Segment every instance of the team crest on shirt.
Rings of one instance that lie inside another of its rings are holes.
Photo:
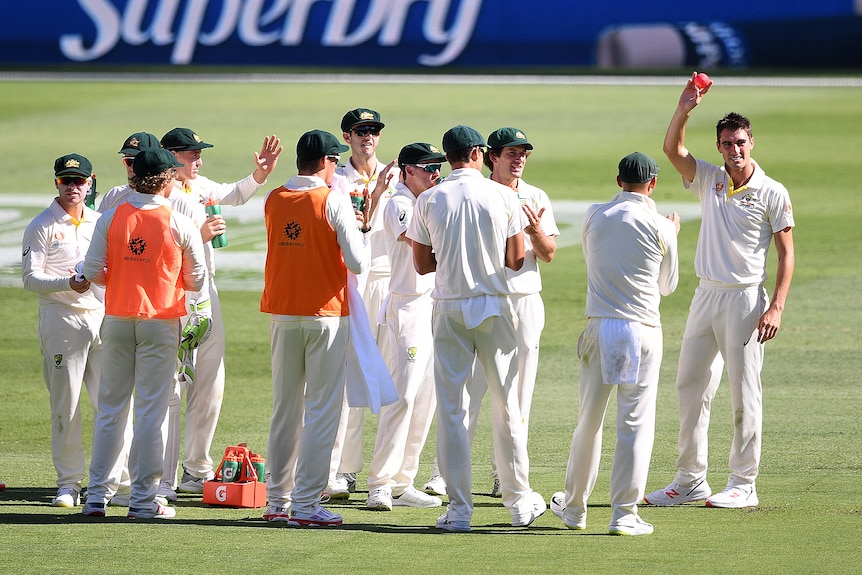
[[[139,237],[134,237],[129,242],[129,250],[134,254],[138,256],[142,255],[146,251],[147,247],[147,243],[143,238]]]
[[[301,227],[299,223],[293,221],[286,224],[284,230],[285,235],[291,240],[297,240],[301,234]]]
[[[55,365],[56,368],[60,368],[62,365],[63,359],[63,355],[61,354],[55,354],[53,357]]]
[[[715,193],[717,196],[721,196],[724,190],[725,184],[724,182],[716,182],[714,187]]]
[[[414,363],[417,353],[417,347],[413,346],[407,348],[407,362],[410,363]]]
[[[61,231],[57,231],[54,235],[54,241],[58,242],[62,242],[65,238],[65,234]]]
[[[302,233],[301,225],[295,221],[291,221],[286,223],[283,229],[283,232],[287,239],[280,242],[278,246],[287,247],[303,247],[305,242],[298,241]]]
[[[739,201],[740,206],[747,208],[753,208],[757,203],[757,194],[750,192],[744,195]]]

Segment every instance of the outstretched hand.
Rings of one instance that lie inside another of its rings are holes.
[[[266,182],[270,173],[275,169],[279,156],[283,150],[279,138],[275,135],[264,137],[261,152],[255,152],[255,169],[253,176],[256,182],[260,184]]]
[[[700,103],[702,98],[709,90],[712,85],[709,85],[703,88],[698,88],[695,83],[695,79],[698,73],[694,71],[688,80],[684,89],[680,97],[679,105],[686,110],[690,111]]]

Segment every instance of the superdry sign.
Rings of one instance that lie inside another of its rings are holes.
[[[614,0],[348,0],[43,0],[5,2],[4,29],[0,39],[0,64],[17,66],[72,63],[128,65],[202,65],[367,68],[505,68],[597,66],[611,68],[653,68],[737,66],[776,66],[845,67],[862,65],[862,17],[862,0],[819,0],[815,2],[760,1],[747,4],[744,12],[730,14],[723,3],[700,3],[689,0]]]
[[[122,42],[130,46],[152,45],[170,47],[170,64],[192,64],[198,49],[222,45],[234,38],[246,47],[298,47],[317,41],[321,48],[353,48],[369,42],[382,46],[395,47],[407,42],[405,31],[409,16],[418,18],[421,41],[435,49],[418,55],[416,63],[427,66],[444,66],[457,58],[467,45],[474,31],[482,0],[373,0],[366,2],[347,0],[320,2],[313,0],[219,0],[129,0],[122,9],[114,2],[107,0],[77,0],[95,28],[95,35],[89,38],[81,33],[66,33],[59,38],[60,51],[70,60],[84,62],[98,59],[108,54]],[[413,7],[420,4],[426,5],[421,13],[411,14]],[[362,64],[374,65],[373,61]]]

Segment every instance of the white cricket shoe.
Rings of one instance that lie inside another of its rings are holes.
[[[322,498],[327,498],[334,500],[349,499],[350,493],[347,482],[343,477],[338,476],[329,483],[322,493]]]
[[[450,520],[447,509],[447,512],[440,516],[436,522],[436,527],[442,530],[450,532],[469,532],[471,529],[469,521],[463,520]]]
[[[661,506],[666,506],[675,505],[705,500],[712,494],[711,490],[705,479],[691,486],[684,486],[674,481],[666,487],[648,494],[644,498],[644,503],[648,505]]]
[[[566,511],[565,496],[565,492],[555,492],[551,497],[549,507],[556,516],[561,519],[566,527],[573,530],[582,530],[586,529],[586,513],[582,514],[576,521],[567,520],[564,516]]]
[[[51,506],[58,507],[71,508],[76,506],[79,504],[80,496],[78,491],[71,487],[61,487],[52,501]]]
[[[165,519],[174,518],[176,515],[175,507],[165,506],[153,501],[153,505],[148,508],[140,508],[130,507],[126,517],[132,519]]]
[[[435,474],[430,477],[423,487],[423,491],[428,494],[440,496],[447,494],[445,481],[441,475]]]
[[[178,498],[177,492],[174,490],[170,482],[166,481],[161,481],[157,489],[156,495],[166,500],[176,502]]]
[[[529,510],[516,516],[513,512],[512,526],[521,526],[525,527],[530,525],[547,510],[547,505],[543,497],[538,492],[533,492],[526,496],[526,500]]]
[[[263,515],[263,519],[269,522],[289,522],[289,515],[290,507],[286,506],[268,505]]]
[[[633,522],[629,521],[622,524],[611,524],[609,527],[609,534],[613,535],[630,536],[648,535],[653,533],[654,529],[652,525],[642,520],[639,516],[635,516]]]
[[[414,487],[410,485],[403,493],[392,498],[392,504],[396,506],[400,506],[418,508],[432,508],[442,506],[442,500],[438,497],[426,493],[418,490]]]
[[[728,486],[719,493],[711,496],[706,500],[706,506],[714,508],[736,508],[734,509],[753,507],[757,506],[759,502],[754,485],[742,485],[740,486]]]
[[[365,504],[365,507],[370,510],[379,511],[391,511],[393,506],[393,500],[390,488],[388,487],[382,487],[371,490]]]
[[[342,525],[342,515],[334,513],[320,506],[318,506],[310,512],[298,512],[292,511],[288,523],[289,526],[303,527],[326,527]]]

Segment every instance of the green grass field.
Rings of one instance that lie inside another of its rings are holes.
[[[661,154],[662,139],[682,86],[616,86],[446,85],[368,84],[0,82],[0,285],[0,476],[9,486],[0,495],[0,573],[154,573],[240,571],[247,573],[688,573],[859,573],[862,560],[862,384],[860,348],[862,274],[859,128],[862,124],[862,88],[728,86],[716,72],[715,85],[689,123],[687,145],[697,157],[720,161],[713,143],[715,120],[733,110],[752,118],[756,145],[753,155],[770,175],[786,184],[794,201],[797,268],[779,336],[768,344],[764,380],[764,445],[758,488],[761,506],[748,510],[717,510],[691,505],[675,508],[641,508],[642,516],[656,526],[655,535],[639,538],[608,537],[608,481],[613,443],[613,408],[607,418],[602,470],[592,500],[587,531],[569,532],[549,511],[529,529],[512,528],[500,501],[489,497],[490,420],[486,406],[474,448],[475,511],[472,534],[443,534],[432,527],[440,510],[397,509],[389,514],[364,511],[365,492],[331,508],[344,514],[344,528],[328,530],[273,529],[261,519],[262,509],[206,508],[194,497],[181,497],[176,520],[159,524],[129,522],[120,507],[101,522],[48,506],[56,488],[50,453],[50,421],[36,333],[37,298],[20,287],[20,240],[24,225],[53,198],[51,166],[56,157],[74,150],[92,159],[102,192],[124,180],[117,149],[129,133],[144,130],[160,135],[177,125],[191,127],[216,148],[205,151],[203,173],[216,180],[233,181],[249,173],[264,134],[279,134],[286,149],[270,184],[275,187],[293,175],[295,142],[301,133],[314,127],[336,132],[342,113],[357,106],[379,109],[386,124],[378,155],[391,160],[403,144],[423,139],[437,144],[448,127],[463,122],[486,133],[505,124],[522,128],[536,146],[525,179],[545,189],[554,201],[603,201],[615,192],[616,164],[621,156],[638,149],[656,157],[662,169],[654,197],[659,205],[693,201]],[[551,264],[542,266],[547,319],[530,433],[531,484],[547,498],[562,487],[571,436],[577,417],[576,340],[583,326],[584,260],[572,237]],[[261,268],[238,265],[219,272],[225,322],[228,329],[227,390],[212,454],[217,460],[225,446],[244,441],[265,454],[271,402],[267,317],[258,311]],[[699,222],[690,219],[680,232],[681,278],[677,292],[663,301],[665,352],[659,395],[657,431],[648,491],[671,480],[676,452],[677,410],[673,385],[683,325],[696,280],[692,264]],[[713,407],[709,480],[715,489],[725,483],[731,428],[728,386],[721,386]],[[262,221],[226,211],[231,245],[219,255],[226,261],[262,258]],[[426,480],[434,450],[433,430],[417,480]],[[373,440],[375,417],[366,423],[366,467]],[[85,433],[92,433],[92,410],[85,404]]]

